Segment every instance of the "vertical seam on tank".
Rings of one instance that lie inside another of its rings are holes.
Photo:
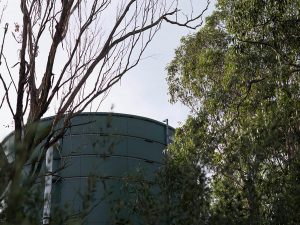
[[[129,154],[128,149],[128,135],[127,137],[128,133],[128,117],[126,120],[126,156],[130,155]],[[128,174],[129,168],[129,162],[127,157],[126,159],[126,176]]]

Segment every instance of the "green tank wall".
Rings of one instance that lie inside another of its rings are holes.
[[[53,210],[55,206],[63,208],[71,215],[89,209],[88,215],[85,220],[85,224],[94,225],[111,224],[113,216],[111,209],[113,206],[113,199],[122,199],[124,202],[129,196],[120,191],[125,182],[133,182],[130,177],[136,175],[142,170],[146,180],[152,180],[156,172],[163,162],[163,152],[167,144],[166,134],[170,135],[175,131],[170,126],[166,132],[167,127],[164,123],[141,117],[123,114],[107,113],[84,113],[72,119],[72,125],[58,145],[57,150],[59,151],[54,151],[53,171],[65,165],[67,167],[60,171],[53,177],[52,196],[51,205]]]

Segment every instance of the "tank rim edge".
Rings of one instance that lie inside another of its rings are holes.
[[[121,117],[134,118],[136,119],[148,121],[154,123],[165,126],[166,124],[157,120],[150,118],[142,116],[131,114],[122,113],[108,112],[81,112],[80,114],[76,115],[76,117],[80,116],[97,115],[111,115]],[[2,145],[4,143],[13,135],[14,131],[13,131],[6,135],[5,137],[1,142]],[[41,121],[46,121],[51,120],[52,117],[53,119],[53,116],[49,116],[41,119]],[[175,128],[171,127],[173,126],[168,125],[169,129],[175,131]]]

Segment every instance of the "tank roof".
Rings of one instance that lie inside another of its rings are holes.
[[[121,113],[107,112],[83,112],[79,114],[74,117],[90,116],[88,115],[95,116],[93,115],[106,116],[111,116],[120,117],[133,118],[141,120],[149,121],[150,122],[165,126],[166,124],[160,121],[155,120],[150,118],[136,115],[130,114]],[[5,142],[13,133],[13,131],[12,130],[1,142],[1,144]],[[47,121],[51,120],[54,116],[51,116],[43,118],[42,117],[41,121]],[[176,129],[169,125],[168,124],[168,128],[172,130],[174,130]]]

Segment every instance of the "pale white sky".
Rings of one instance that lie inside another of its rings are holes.
[[[195,31],[164,24],[150,45],[144,55],[143,59],[138,66],[128,73],[122,78],[121,82],[113,87],[109,95],[100,107],[98,112],[114,111],[112,112],[132,114],[147,117],[160,121],[168,118],[171,126],[178,127],[187,117],[189,110],[181,104],[171,105],[169,102],[168,89],[166,81],[166,74],[165,67],[170,62],[174,55],[175,48],[179,46],[181,37]],[[5,12],[5,16],[0,26],[0,40],[2,41],[3,28],[7,17],[10,21],[10,30],[14,29],[13,21],[18,21],[19,2],[9,0],[8,7]],[[13,129],[13,120],[8,110],[0,109],[0,141]],[[212,1],[206,16],[212,11],[215,1]],[[7,47],[12,49],[16,51],[12,45]],[[114,106],[112,110],[111,109],[112,104]],[[204,6],[205,1],[202,2]],[[1,100],[3,95],[1,94]]]

